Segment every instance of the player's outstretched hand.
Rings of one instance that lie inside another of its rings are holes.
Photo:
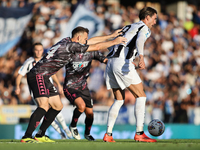
[[[114,42],[117,42],[114,44],[126,44],[127,40],[125,37],[116,37],[118,38],[114,39]]]
[[[122,29],[119,29],[117,30],[111,34],[112,38],[116,37],[122,34]]]

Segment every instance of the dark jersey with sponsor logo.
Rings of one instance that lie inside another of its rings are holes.
[[[54,74],[60,69],[64,66],[75,60],[78,54],[86,52],[89,46],[87,45],[85,45],[85,46],[75,42],[72,42],[70,38],[69,37],[63,39],[56,44],[51,47],[51,48],[36,65],[29,71],[37,75],[40,75],[49,77]]]
[[[84,52],[86,53],[80,52],[76,52],[76,54],[72,61],[71,61],[65,66],[66,70],[65,82],[64,83],[63,87],[66,88],[72,88],[78,90],[82,90],[86,88],[87,86],[87,78],[88,78],[91,65],[92,59],[98,60],[102,63],[105,58],[105,56],[103,56],[100,52],[96,51],[92,51],[94,52]]]

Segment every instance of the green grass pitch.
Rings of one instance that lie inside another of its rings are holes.
[[[112,143],[102,142],[104,141],[99,139],[93,142],[88,141],[84,139],[82,140],[66,139],[68,140],[54,140],[57,142],[53,143],[37,143],[39,144],[33,143],[20,143],[20,140],[15,140],[9,139],[3,140],[5,139],[0,139],[0,150],[200,150],[200,139],[190,140],[192,139],[184,139],[179,140],[179,139],[164,140],[160,140],[159,139],[157,143],[153,143],[135,142],[136,141],[130,139],[124,140],[116,139],[116,143]]]

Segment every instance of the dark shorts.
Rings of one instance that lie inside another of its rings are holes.
[[[91,108],[93,108],[93,100],[91,98],[90,93],[88,88],[86,88],[83,90],[78,90],[70,88],[64,88],[64,93],[67,99],[69,100],[72,105],[74,105],[74,102],[76,98],[81,97],[84,101],[86,105],[86,107]]]
[[[27,80],[30,91],[32,91],[33,95],[34,98],[43,97],[49,97],[59,95],[58,91],[57,90],[53,84],[51,82],[48,77],[37,75],[34,74],[30,72],[28,73],[27,74]]]

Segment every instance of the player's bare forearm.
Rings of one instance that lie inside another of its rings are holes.
[[[58,91],[60,95],[61,93],[61,96],[64,92],[63,91],[63,86],[62,88],[61,83],[58,87]]]
[[[121,32],[121,29],[119,29],[117,30],[113,33],[109,35],[103,36],[98,36],[91,38],[88,40],[87,41],[87,45],[90,45],[95,44],[101,42],[103,42],[112,38],[116,37],[121,34],[120,30]]]
[[[16,85],[15,94],[18,95],[20,94],[20,86],[21,78],[24,77],[20,74],[18,74],[16,78],[15,83],[16,84],[15,87]]]
[[[57,74],[55,74],[51,76],[53,80],[56,84],[58,87],[60,84],[56,75]]]
[[[88,40],[87,41],[87,45],[90,45],[94,44],[105,41],[108,39],[109,39],[109,35],[107,36],[100,36],[94,37]]]
[[[91,45],[88,47],[87,51],[96,51],[100,50],[105,49],[114,45],[121,44],[125,44],[127,41],[127,39],[123,37],[119,37],[111,41],[103,42]]]
[[[143,55],[140,55],[139,58],[139,62],[138,66],[140,70],[146,69],[145,68],[145,64]]]
[[[61,94],[63,94],[62,86],[61,85],[55,73],[53,76],[52,74],[52,78],[53,80],[56,84],[58,88],[58,92]]]

